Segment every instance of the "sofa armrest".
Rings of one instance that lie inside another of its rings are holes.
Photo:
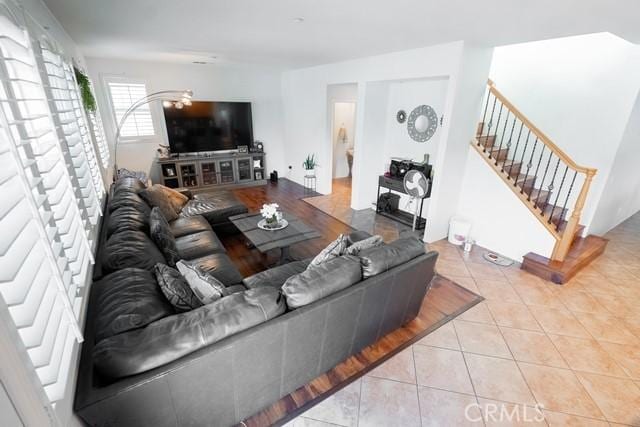
[[[266,270],[243,279],[243,283],[248,289],[269,286],[280,289],[287,279],[292,276],[305,271],[310,262],[310,259],[300,261],[296,261]]]

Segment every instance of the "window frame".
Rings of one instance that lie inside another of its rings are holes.
[[[104,74],[101,75],[102,85],[109,105],[110,115],[113,125],[113,137],[116,135],[119,122],[117,117],[109,83],[134,84],[144,84],[147,96],[154,91],[151,86],[145,79],[136,77],[125,77],[120,75]],[[152,142],[163,136],[159,132],[158,120],[155,113],[153,103],[149,103],[148,107],[154,133],[150,135],[144,135],[128,136],[120,135],[118,143]]]

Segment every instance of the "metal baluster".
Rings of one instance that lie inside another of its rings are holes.
[[[501,101],[500,108],[498,118],[496,124],[496,131],[498,130],[500,122],[502,112],[504,104],[503,105]],[[495,138],[490,149],[489,150],[489,159],[493,158],[492,157],[492,154],[494,150],[495,146]],[[495,134],[496,138],[497,138],[497,133]],[[488,139],[487,137],[487,141],[488,143]],[[486,143],[485,146],[486,148]]]
[[[576,170],[574,173],[574,176],[572,180],[562,209],[566,209],[567,204],[573,187],[578,173]],[[556,224],[556,230],[559,230],[559,224]]]
[[[553,152],[551,150],[549,156],[545,169],[545,170],[542,181],[541,180],[540,191],[541,191],[544,186],[544,182],[546,178],[550,163],[553,156]],[[536,202],[534,204],[535,207],[538,207],[538,201],[536,198]],[[545,206],[542,208],[546,207],[547,200],[546,202],[545,200]]]
[[[502,164],[501,172],[505,173],[505,166],[508,160],[509,156],[509,151],[512,144],[512,139],[517,119],[518,118],[514,116],[509,138],[507,143],[507,147],[508,151],[507,152],[507,156],[505,160]],[[512,163],[513,165],[513,160]]]
[[[485,123],[488,107],[491,94],[490,88],[488,88],[487,93],[486,101],[483,115],[481,132],[479,132],[478,145],[481,145],[482,135],[486,127],[486,123]]]
[[[558,187],[558,192],[556,196],[552,210],[549,218],[548,223],[552,223],[553,214],[556,208],[559,196],[567,174],[568,170],[568,165],[567,165],[563,174],[562,180],[561,181],[559,189]],[[556,222],[556,226],[557,226],[560,221],[559,220],[557,224]],[[561,213],[562,215],[562,210]]]
[[[507,113],[500,142],[498,150],[498,154],[502,148],[503,143],[508,123],[510,112],[507,108]],[[496,158],[495,166],[496,165],[497,167],[498,163],[498,159]],[[506,162],[507,158],[505,156],[505,159],[503,163]]]
[[[516,147],[514,151],[514,155],[509,171],[508,178],[510,179],[514,164],[517,156],[517,152],[520,140],[524,126],[524,122],[521,122],[521,126],[518,135],[517,140]]]
[[[486,152],[486,149],[487,143],[492,125],[493,119],[494,114],[497,101],[497,97],[494,96],[494,100],[491,115],[489,122],[487,126],[487,133],[483,146],[483,152]]]
[[[524,185],[526,185],[526,181],[530,170],[532,166],[532,162],[537,146],[539,140],[537,136],[534,143],[534,146],[529,160],[527,164],[527,170],[524,176],[525,181],[524,181],[522,186],[521,189],[521,194],[525,194],[524,193],[525,190]],[[535,186],[535,182],[534,180],[534,184]]]
[[[545,204],[545,209],[543,209],[541,215],[544,216],[544,212],[547,206],[551,196],[551,193],[554,188],[553,182],[554,183],[555,182],[555,178],[558,170],[559,164],[561,160],[559,157],[558,160],[556,164],[553,176],[551,180],[551,182],[548,187],[549,193],[547,196]]]
[[[522,164],[524,160],[525,155],[529,140],[530,134],[531,134],[531,130],[528,130],[527,139],[526,137],[524,149],[521,158],[520,163]],[[517,175],[518,175],[514,180],[514,187],[517,186],[517,182],[520,175],[521,175],[522,169],[522,165],[520,167],[520,169]]]
[[[528,196],[528,200],[531,201],[531,196],[535,187],[535,181],[537,181],[538,173],[541,162],[544,155],[545,147],[543,144],[541,154],[537,165],[536,168],[535,175],[534,173],[535,179],[534,184],[531,189]],[[538,193],[536,197],[540,195],[541,188],[542,187],[538,188]]]

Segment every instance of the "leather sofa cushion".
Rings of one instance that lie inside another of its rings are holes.
[[[137,268],[127,268],[110,274],[104,277],[93,285],[97,287],[97,297],[94,304],[96,312],[95,341],[99,342],[103,339],[131,330],[143,327],[154,321],[176,313],[162,294],[153,274],[149,271]]]
[[[121,207],[130,207],[135,209],[148,215],[151,209],[150,207],[139,195],[132,191],[126,190],[121,190],[123,191],[114,192],[112,197],[109,203],[108,208],[109,212],[112,212]]]
[[[223,253],[227,251],[213,231],[203,231],[201,232],[195,233],[180,237],[175,239],[178,253],[180,259],[190,260],[202,257],[214,253]]]
[[[112,188],[112,192],[115,193],[121,190],[131,191],[137,193],[142,190],[146,188],[146,186],[142,181],[137,178],[133,177],[121,177],[113,184]]]
[[[250,289],[267,286],[280,289],[289,277],[301,273],[306,270],[310,260],[304,260],[302,261],[296,261],[272,268],[266,270],[253,275],[246,278],[242,281],[245,286]]]
[[[399,239],[391,243],[361,251],[358,255],[362,265],[363,278],[371,277],[386,271],[398,265],[406,262],[426,252],[423,243],[414,237],[405,238]]]
[[[183,207],[180,216],[187,217],[198,215],[202,215],[211,225],[215,225],[228,222],[228,218],[231,216],[249,212],[247,208],[235,198],[233,194],[227,191],[218,191],[213,193],[195,195],[193,199],[188,201]]]
[[[285,311],[285,305],[277,290],[269,287],[263,287],[233,294],[212,303],[185,313],[177,314],[154,322],[141,329],[117,335],[103,340],[93,348],[94,363],[99,372],[111,378],[118,378],[141,373],[173,361],[183,356],[280,315]]]
[[[357,255],[361,252],[365,250],[383,245],[384,241],[380,235],[375,235],[365,239],[355,242],[349,245],[345,250],[346,254],[353,255]]]
[[[176,238],[200,232],[207,231],[211,231],[211,227],[205,218],[199,215],[188,217],[180,217],[174,221],[170,222],[171,232]]]
[[[165,259],[163,255],[147,235],[140,231],[124,230],[115,233],[109,237],[105,245],[101,248],[102,252],[102,265],[103,269],[109,272],[131,267],[141,268],[152,272],[156,263],[166,263]]]
[[[242,282],[242,276],[229,257],[226,253],[215,253],[199,258],[190,261],[191,264],[194,264],[201,268],[204,272],[212,275],[227,287],[238,284]]]
[[[106,236],[108,237],[117,232],[126,230],[141,231],[148,235],[149,231],[149,214],[138,210],[134,207],[130,206],[122,206],[109,214],[106,223]]]
[[[362,279],[360,262],[358,258],[350,255],[344,255],[327,261],[316,266],[311,266],[304,271],[287,279],[282,288],[282,293],[286,296],[287,305],[291,308],[298,308],[312,303],[325,297],[348,287],[360,281]]]

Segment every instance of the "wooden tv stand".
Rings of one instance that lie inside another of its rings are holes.
[[[224,153],[196,154],[174,156],[157,160],[163,185],[172,188],[188,188],[192,189],[209,188],[231,188],[266,184],[266,153],[262,152],[244,153],[232,152]]]

